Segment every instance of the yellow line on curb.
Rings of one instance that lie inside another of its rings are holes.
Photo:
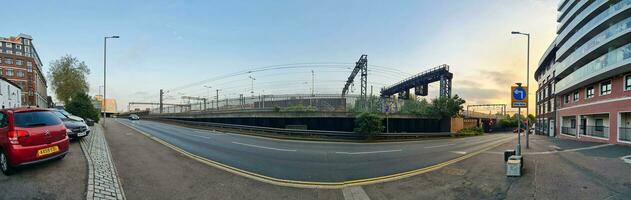
[[[410,171],[383,176],[364,179],[338,182],[322,182],[302,181],[290,180],[275,178],[240,169],[224,164],[196,155],[171,144],[163,140],[153,136],[125,123],[118,122],[146,136],[151,139],[184,155],[205,164],[231,173],[259,181],[281,186],[304,188],[338,189],[351,186],[356,186],[372,184],[397,180],[433,171],[466,159],[501,145],[514,138],[511,137],[501,140],[486,148],[458,157],[454,159],[430,166]]]

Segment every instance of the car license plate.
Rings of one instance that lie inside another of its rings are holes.
[[[59,147],[57,146],[52,146],[54,147],[50,147],[38,150],[37,155],[38,157],[54,153],[59,151]]]
[[[81,132],[76,135],[80,137],[82,136],[85,136],[87,133],[87,131],[83,131],[85,132]]]

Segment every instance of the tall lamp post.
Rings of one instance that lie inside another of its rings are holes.
[[[103,113],[103,122],[102,126],[105,127],[106,115],[106,73],[106,60],[107,50],[106,52],[107,46],[107,39],[115,39],[120,37],[116,35],[112,36],[108,36],[104,37],[104,74],[103,95],[103,103],[102,107]]]
[[[528,33],[524,33],[516,31],[512,31],[511,34],[523,35],[527,36],[527,75],[526,80],[527,88],[529,88],[529,58],[530,38],[530,34]],[[529,146],[529,136],[528,136],[530,132],[530,122],[528,121],[528,123],[526,127],[526,147],[528,150]],[[526,110],[526,120],[530,120],[529,119],[528,117],[529,113],[529,106],[527,103]]]
[[[211,107],[212,109],[212,104],[210,96],[211,88],[213,87],[205,85],[203,87],[207,88],[208,90],[207,100],[210,102],[211,102],[210,108]],[[205,106],[206,108],[206,105]]]

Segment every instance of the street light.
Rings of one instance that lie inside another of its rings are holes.
[[[103,113],[103,122],[102,126],[105,127],[106,115],[106,59],[106,51],[107,43],[107,39],[111,39],[109,38],[116,39],[120,37],[116,35],[112,36],[108,36],[104,37],[104,75],[103,94],[103,109],[102,107]]]
[[[203,87],[207,88],[208,90],[207,99],[210,103],[211,100],[210,97],[211,88],[213,87],[205,85]],[[212,108],[212,104],[211,102],[211,106]],[[207,106],[205,105],[204,105],[205,107]]]
[[[523,35],[527,36],[527,74],[526,78],[527,88],[531,88],[529,86],[529,56],[530,38],[530,34],[528,33],[524,33],[516,31],[512,31],[511,34],[518,35]],[[526,127],[526,147],[528,150],[529,146],[529,139],[530,127],[529,120],[528,123]],[[526,113],[526,120],[528,120],[529,108],[529,106],[527,103],[526,108],[527,112]]]

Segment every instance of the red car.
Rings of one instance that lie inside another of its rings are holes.
[[[16,108],[14,109],[8,109],[0,110],[0,169],[4,174],[9,175],[18,167],[42,162],[57,159],[62,159],[68,151],[69,147],[69,141],[66,128],[60,119],[48,110],[36,108]]]

